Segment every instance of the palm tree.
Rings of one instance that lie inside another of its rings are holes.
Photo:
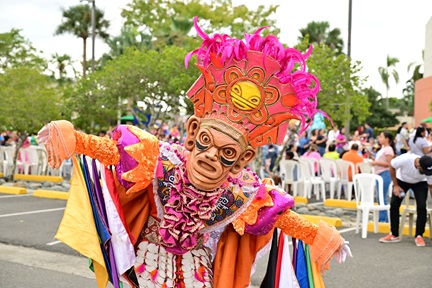
[[[68,67],[72,67],[75,75],[77,73],[76,72],[72,65],[72,61],[71,56],[66,54],[60,55],[56,53],[52,55],[51,63],[55,65],[58,71],[59,79],[58,77],[59,82],[61,82],[67,78],[67,73],[66,68]],[[53,76],[55,79],[55,71],[53,71]]]
[[[84,4],[73,6],[68,9],[62,9],[63,17],[63,23],[58,26],[55,32],[55,35],[59,35],[69,33],[74,35],[79,38],[83,39],[83,77],[85,77],[87,69],[86,48],[87,48],[86,41],[91,35],[92,26],[91,21],[91,6]],[[95,23],[96,28],[95,31],[96,35],[105,40],[110,36],[105,32],[109,26],[109,22],[103,18],[105,13],[101,10],[96,8],[95,15]]]
[[[390,75],[391,74],[397,85],[399,81],[399,76],[398,72],[392,67],[395,67],[398,62],[399,64],[399,59],[394,57],[389,57],[391,56],[387,55],[386,67],[379,67],[378,69],[382,80],[386,87],[386,102],[385,100],[387,110],[389,107],[389,102],[388,91],[390,87],[389,85]]]
[[[306,28],[300,29],[301,36],[298,37],[299,41],[303,41],[309,34],[309,43],[317,43],[319,46],[322,42],[333,50],[336,50],[338,54],[342,53],[343,45],[344,45],[343,40],[341,37],[341,32],[339,28],[335,28],[330,31],[330,26],[329,22],[325,21],[319,22],[311,21],[313,22],[308,23]]]

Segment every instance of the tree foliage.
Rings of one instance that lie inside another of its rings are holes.
[[[119,112],[124,113],[133,113],[133,109],[138,101],[145,102],[146,112],[151,114],[153,119],[157,116],[161,119],[167,119],[171,113],[177,113],[186,89],[190,87],[198,76],[198,70],[192,66],[187,71],[184,67],[184,56],[187,52],[179,47],[167,46],[158,51],[154,50],[148,50],[140,51],[135,48],[126,49],[124,54],[107,63],[104,67],[89,76],[87,80],[80,81],[77,86],[67,92],[72,106],[78,117],[72,121],[79,127],[89,129],[89,123],[93,122],[97,125],[103,125],[109,122],[115,122]]]
[[[250,10],[246,5],[234,6],[231,0],[216,0],[208,3],[198,0],[134,0],[123,10],[122,15],[126,19],[126,24],[138,27],[145,27],[145,32],[153,36],[160,42],[166,43],[170,45],[177,44],[187,48],[184,40],[192,29],[193,25],[192,20],[194,16],[198,16],[200,20],[200,24],[207,33],[227,33],[234,37],[242,37],[244,32],[252,32],[258,28],[265,26],[271,27],[266,32],[277,36],[279,29],[275,26],[276,22],[273,17],[278,7],[271,5],[266,7],[262,4],[255,10]]]
[[[362,90],[362,92],[367,98],[370,104],[369,111],[369,116],[365,119],[368,124],[372,127],[381,127],[379,128],[388,127],[392,127],[399,123],[397,119],[395,114],[389,110],[385,108],[383,98],[380,93],[371,87]],[[355,126],[363,124],[363,120],[356,117],[354,121]]]
[[[46,62],[40,55],[41,51],[39,51],[26,39],[21,35],[21,31],[17,29],[11,29],[11,31],[4,33],[0,33],[0,72],[4,72],[5,68],[12,67],[21,66],[21,65],[34,67],[38,69],[42,70],[46,68]]]
[[[44,75],[34,68],[22,66],[14,68],[7,68],[4,74],[0,74],[0,97],[2,100],[2,105],[0,105],[0,122],[3,129],[14,130],[21,132],[36,132],[45,124],[51,120],[59,118],[60,102],[56,92],[48,76]]]
[[[369,103],[367,97],[361,93],[360,88],[364,80],[358,75],[361,67],[359,62],[354,62],[344,54],[338,54],[325,45],[315,45],[312,53],[307,62],[308,70],[316,76],[320,80],[321,90],[318,96],[318,108],[326,112],[335,123],[344,123],[348,119],[356,117],[362,121],[369,115]],[[304,39],[302,43],[296,48],[302,51],[306,51],[308,46],[308,40]],[[345,112],[348,107],[349,114]]]
[[[330,26],[329,22],[325,21],[317,22],[313,21],[309,23],[305,28],[300,29],[301,36],[298,37],[299,41],[302,42],[307,38],[310,44],[315,43],[319,45],[324,43],[326,45],[331,49],[337,51],[337,54],[343,53],[342,52],[344,44],[343,40],[341,37],[341,32],[339,28],[335,28],[330,31]]]

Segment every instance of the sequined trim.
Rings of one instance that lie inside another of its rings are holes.
[[[276,222],[275,226],[281,229],[286,234],[303,241],[307,244],[312,245],[317,234],[318,226],[310,222],[303,218],[298,214],[290,210],[288,210],[282,214]]]
[[[105,166],[118,164],[120,157],[119,152],[117,146],[117,141],[92,135],[90,135],[80,132],[75,131],[76,143],[75,152],[79,154],[83,154],[95,159],[99,160]]]

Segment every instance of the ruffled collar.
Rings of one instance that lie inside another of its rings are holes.
[[[205,227],[205,221],[211,218],[211,213],[215,208],[218,200],[227,187],[223,186],[211,192],[207,191],[201,191],[194,187],[187,178],[186,168],[186,161],[172,168],[175,169],[174,175],[175,179],[171,188],[170,196],[167,202],[164,206],[164,214],[159,228],[160,240],[168,251],[175,254],[183,254],[191,250],[196,246],[198,235],[201,229]]]

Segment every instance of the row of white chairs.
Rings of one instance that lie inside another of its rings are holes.
[[[14,173],[37,175],[67,176],[71,170],[71,161],[65,161],[59,169],[53,169],[48,164],[47,154],[46,149],[42,146],[30,146],[28,147],[19,149],[19,155],[16,160],[15,170]],[[0,171],[6,176],[13,174],[14,159],[16,151],[15,147],[9,146],[0,146]]]
[[[344,189],[344,193],[347,200],[352,200],[352,195],[353,181],[349,181],[349,170],[353,171],[353,175],[360,173],[373,173],[373,168],[368,162],[359,163],[355,165],[351,162],[340,159],[336,160],[324,158],[318,160],[310,158],[301,157],[299,161],[293,160],[282,160],[279,165],[280,169],[280,173],[282,180],[282,186],[285,190],[287,185],[291,185],[294,197],[298,195],[299,188],[302,187],[304,196],[311,199],[312,189],[316,196],[317,200],[321,197],[324,201],[326,198],[326,191],[325,186],[329,185],[329,192],[331,200],[335,198],[335,193],[337,193],[337,198],[341,199],[342,186]]]

